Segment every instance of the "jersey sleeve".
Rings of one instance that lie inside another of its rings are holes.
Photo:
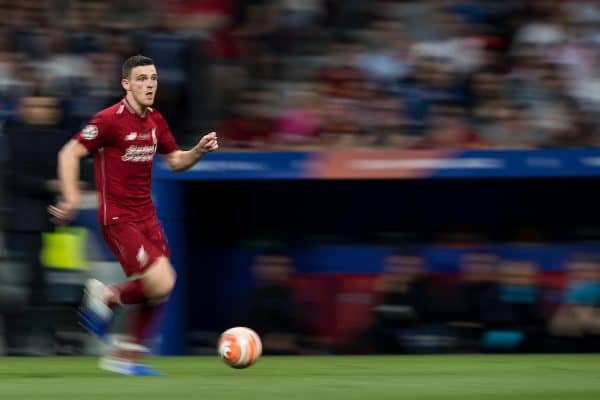
[[[74,136],[74,139],[80,143],[92,154],[96,152],[97,150],[110,144],[112,140],[112,134],[109,122],[106,117],[104,117],[100,114],[96,114],[81,131]]]
[[[173,152],[179,149],[179,148],[165,119],[159,114],[157,120],[158,135],[157,152],[160,154],[168,154]]]

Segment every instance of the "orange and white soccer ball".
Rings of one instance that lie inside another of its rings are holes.
[[[231,367],[240,369],[248,367],[255,363],[262,354],[262,343],[260,338],[256,332],[249,328],[245,327],[233,327],[223,332],[219,338],[218,347],[218,351],[219,355],[224,362]]]

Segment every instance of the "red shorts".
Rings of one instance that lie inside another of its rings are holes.
[[[147,220],[132,222],[124,222],[111,225],[102,225],[101,230],[104,238],[107,244],[122,266],[127,276],[130,276],[142,273],[160,257],[164,256],[169,257],[170,251],[161,225],[157,218],[154,217]]]

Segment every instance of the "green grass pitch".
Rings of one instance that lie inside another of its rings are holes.
[[[235,399],[285,400],[289,399],[317,400],[444,399],[559,399],[563,400],[584,399],[600,399],[600,355],[439,355],[435,356],[333,356],[263,357],[256,365],[244,370],[235,370],[225,366],[217,357],[152,358],[149,363],[169,375],[162,377],[125,377],[113,375],[97,369],[95,358],[0,358],[0,400],[35,400],[40,399],[73,400],[93,399],[106,400],[155,400],[197,399],[204,400]]]

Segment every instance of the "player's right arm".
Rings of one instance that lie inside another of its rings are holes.
[[[68,143],[63,146],[58,155],[58,175],[62,197],[56,206],[50,206],[48,210],[57,223],[65,223],[71,220],[79,207],[81,197],[79,187],[79,169],[80,159],[88,155],[89,153],[88,149],[75,139],[71,139]]]
[[[90,154],[93,154],[101,148],[112,145],[113,139],[110,118],[104,113],[99,113],[94,116],[87,125],[66,144],[60,151],[58,157],[58,178],[62,198],[56,206],[51,206],[47,209],[53,217],[54,222],[62,224],[69,222],[75,215],[80,203],[79,178],[80,173],[79,170],[80,159]]]

